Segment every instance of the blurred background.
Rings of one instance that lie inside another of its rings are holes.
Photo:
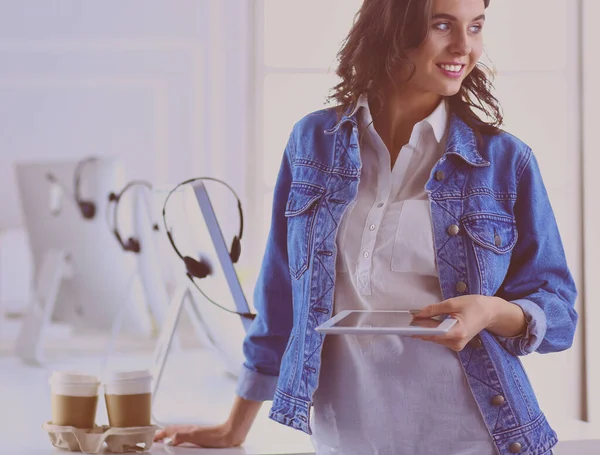
[[[36,431],[49,412],[47,376],[54,369],[67,367],[99,372],[125,365],[152,368],[156,359],[156,345],[173,303],[190,282],[168,243],[162,219],[162,203],[174,184],[193,177],[208,176],[224,180],[235,190],[243,205],[244,229],[236,275],[249,307],[268,231],[273,191],[281,156],[293,124],[309,112],[323,108],[330,88],[337,84],[335,56],[362,0],[182,0],[175,2],[152,0],[103,1],[49,0],[42,2],[0,0],[0,404],[0,433],[16,423],[4,403],[15,404],[39,384],[39,411],[19,410]],[[537,155],[563,238],[569,263],[580,290],[577,308],[582,318],[572,350],[549,356],[530,355],[523,360],[543,408],[560,437],[571,439],[600,435],[600,358],[594,348],[600,346],[600,332],[593,324],[600,319],[600,253],[598,201],[600,160],[595,145],[600,68],[596,43],[600,37],[594,19],[600,16],[598,0],[493,0],[487,14],[485,61],[496,72],[495,92],[504,109],[506,129],[528,143]],[[244,330],[239,317],[215,308],[192,287],[180,318],[173,348],[167,359],[156,409],[166,419],[218,421],[225,416],[231,401]],[[174,198],[168,227],[187,255],[213,257],[213,278],[203,282],[225,307],[234,310],[239,302],[213,247],[198,205],[184,209],[193,196],[180,191]],[[235,199],[225,186],[209,182],[207,187],[228,249],[240,223]],[[137,238],[145,255],[123,250],[114,235],[114,210],[108,193],[118,193],[131,179],[149,182],[123,195],[117,218],[122,239]],[[96,202],[96,218],[84,219],[76,199]],[[307,438],[286,431],[280,440],[307,448]],[[97,300],[110,300],[109,320],[101,324]],[[23,329],[37,301],[42,316]],[[57,316],[45,314],[41,302],[54,302]],[[208,395],[188,384],[207,383]],[[75,182],[79,163],[79,190]],[[275,444],[268,450],[285,450]]]

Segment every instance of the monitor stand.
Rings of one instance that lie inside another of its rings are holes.
[[[32,295],[32,301],[22,323],[16,342],[16,354],[26,363],[37,365],[42,365],[45,361],[42,348],[43,335],[52,323],[52,317],[61,283],[63,279],[70,279],[73,275],[72,265],[66,252],[55,250],[50,250],[45,253],[34,291]]]
[[[72,263],[68,253],[57,250],[49,250],[44,255],[36,284],[32,293],[32,301],[26,312],[16,340],[15,348],[17,356],[26,363],[38,366],[43,366],[46,362],[43,350],[43,342],[45,336],[53,325],[52,320],[60,287],[62,281],[73,278],[74,274]],[[129,302],[126,302],[116,316],[112,326],[111,335],[106,351],[106,360],[112,354],[125,312],[129,309]],[[130,279],[127,288],[131,291],[133,281],[136,275],[135,273]]]
[[[151,371],[153,377],[152,390],[152,400],[154,401],[164,370],[167,358],[173,345],[176,331],[183,307],[186,306],[194,332],[202,346],[210,346],[215,344],[209,333],[201,316],[195,306],[193,297],[188,284],[182,283],[176,289],[171,300],[166,317],[161,328],[160,336],[157,341],[153,355]]]

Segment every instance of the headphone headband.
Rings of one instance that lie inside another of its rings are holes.
[[[164,201],[162,213],[164,228],[167,235],[168,239],[176,253],[182,260],[185,264],[188,278],[200,293],[211,303],[225,311],[252,320],[257,316],[252,313],[242,313],[231,310],[217,303],[204,293],[194,280],[194,277],[201,278],[208,276],[212,272],[209,264],[205,261],[199,261],[188,256],[184,257],[175,244],[172,233],[168,227],[166,217],[166,209],[169,199],[174,192],[182,186],[188,184],[204,180],[217,182],[227,187],[237,200],[238,209],[240,222],[238,235],[233,239],[229,254],[233,263],[236,263],[239,258],[241,250],[240,241],[243,234],[243,212],[241,202],[237,194],[230,185],[223,181],[212,177],[199,177],[186,180],[175,186],[168,194]]]
[[[93,201],[83,200],[80,193],[81,175],[83,168],[87,165],[98,161],[97,157],[92,156],[81,160],[77,164],[74,173],[74,198],[80,209],[84,218],[89,219],[93,219],[95,215],[96,211],[96,205]]]
[[[109,205],[114,202],[113,215],[113,222],[114,226],[112,231],[124,251],[128,251],[138,253],[141,251],[140,241],[132,237],[129,238],[127,242],[124,242],[120,234],[118,223],[118,208],[122,197],[132,186],[142,185],[146,187],[151,191],[153,187],[149,182],[142,180],[134,180],[127,183],[123,189],[118,194],[112,193],[109,194]],[[158,224],[154,223],[153,228],[155,231],[159,231]]]
[[[230,255],[234,263],[239,259],[239,242],[242,240],[244,224],[243,215],[243,211],[241,201],[234,189],[228,184],[222,180],[211,177],[196,177],[184,181],[176,185],[168,194],[164,202],[162,212],[164,228],[171,244],[178,256],[185,261],[185,259],[175,244],[170,230],[167,225],[166,214],[166,208],[171,195],[181,187],[181,186],[193,183],[199,181],[213,181],[219,183],[228,188],[235,198],[236,198],[239,217],[239,228],[237,236],[235,236],[233,242],[238,244],[238,250],[237,255],[232,255],[232,251],[230,251]]]
[[[64,184],[51,172],[47,172],[45,176],[48,181],[56,185],[58,185],[63,192],[71,197],[79,210],[83,218],[87,220],[91,220],[95,217],[96,211],[96,203],[92,200],[82,200],[80,193],[81,173],[84,166],[99,159],[95,157],[88,157],[90,158],[85,158],[77,162],[73,175],[74,180],[72,192],[68,190]]]

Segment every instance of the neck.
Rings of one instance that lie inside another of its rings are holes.
[[[386,103],[380,107],[375,99],[370,109],[374,118],[374,127],[388,148],[393,158],[409,140],[415,124],[428,117],[438,106],[442,99],[441,95],[418,93],[413,90],[403,90],[387,91],[383,90],[383,98]]]

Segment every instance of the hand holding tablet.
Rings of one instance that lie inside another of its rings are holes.
[[[352,334],[356,335],[363,334],[392,334],[408,336],[422,335],[429,336],[446,334],[458,321],[450,317],[444,319],[436,318],[427,318],[417,319],[413,317],[413,312],[406,310],[347,310],[341,312],[316,328],[317,332],[328,334]]]

